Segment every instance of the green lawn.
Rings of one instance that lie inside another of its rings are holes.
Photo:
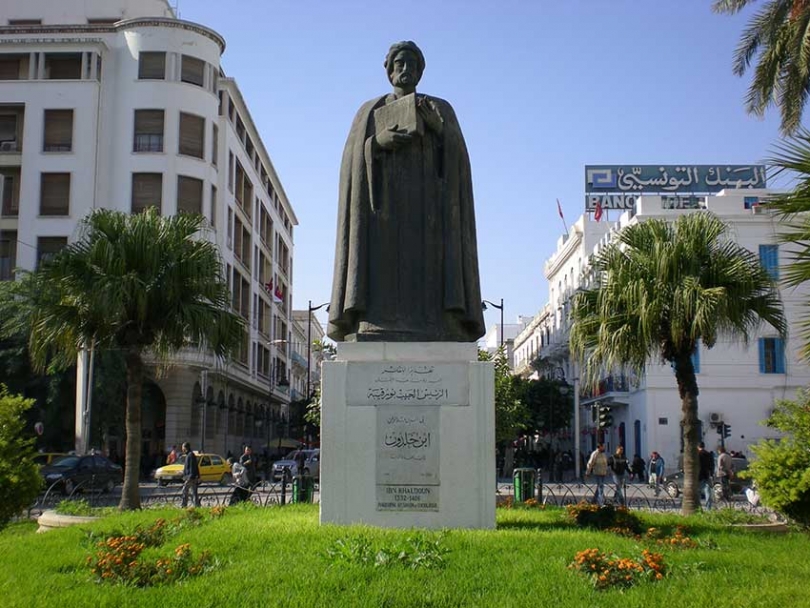
[[[397,548],[414,532],[355,527],[319,526],[317,506],[299,505],[282,508],[230,508],[222,518],[182,530],[161,548],[146,551],[154,558],[171,553],[178,544],[188,542],[196,553],[207,548],[220,563],[204,575],[163,587],[141,588],[96,583],[84,562],[91,551],[86,531],[132,530],[138,523],[148,525],[160,516],[171,520],[181,512],[176,509],[147,511],[110,516],[93,525],[35,534],[35,524],[14,524],[0,533],[0,607],[84,607],[171,606],[192,608],[257,606],[358,607],[431,606],[631,608],[810,606],[810,539],[803,533],[776,534],[729,529],[696,516],[687,520],[675,515],[643,515],[645,525],[663,527],[685,524],[693,538],[707,546],[695,549],[660,549],[671,573],[659,582],[644,582],[626,590],[596,591],[584,576],[566,568],[578,551],[592,547],[630,557],[639,555],[649,543],[605,532],[577,529],[567,522],[563,510],[499,510],[497,531],[448,531],[439,542],[447,551],[443,566],[415,570],[398,564],[381,567],[334,558],[327,553],[341,539],[350,544]],[[427,533],[428,540],[440,535]]]

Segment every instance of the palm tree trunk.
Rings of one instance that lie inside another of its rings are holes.
[[[683,480],[684,484],[682,504],[682,515],[689,515],[694,514],[700,505],[700,499],[698,445],[700,438],[698,410],[698,390],[694,368],[690,355],[680,356],[676,363],[676,374],[682,405],[682,425],[684,440],[683,465],[684,475]]]
[[[127,381],[126,425],[126,443],[125,472],[120,505],[119,510],[131,510],[140,509],[139,477],[141,454],[141,416],[143,369],[143,362],[139,351],[133,350],[126,353]]]

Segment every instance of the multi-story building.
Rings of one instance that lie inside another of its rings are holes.
[[[167,0],[5,0],[0,18],[0,174],[2,178],[2,211],[0,215],[0,278],[10,280],[14,268],[34,269],[41,260],[76,238],[77,223],[94,209],[101,207],[135,213],[154,205],[165,215],[186,212],[202,213],[211,224],[207,236],[219,245],[235,311],[246,319],[245,337],[238,355],[231,361],[216,361],[208,354],[191,350],[179,353],[165,374],[154,374],[143,411],[143,452],[158,456],[170,445],[189,439],[195,447],[235,453],[245,441],[261,445],[283,432],[289,412],[288,370],[290,366],[293,230],[298,221],[235,80],[226,77],[220,63],[226,41],[207,26],[179,20]],[[122,454],[122,428],[91,428],[96,446],[102,435],[109,448]]]
[[[668,196],[639,196],[632,209],[623,212],[616,222],[595,222],[588,213],[580,217],[567,235],[559,240],[556,252],[546,261],[544,271],[549,283],[549,305],[536,319],[541,337],[540,357],[563,367],[569,382],[578,375],[571,363],[568,348],[571,298],[577,289],[594,285],[589,258],[608,243],[626,226],[652,218],[672,220],[685,213],[713,212],[729,225],[731,238],[758,255],[768,270],[777,278],[780,264],[788,261],[786,246],[777,242],[778,223],[764,202],[771,191],[763,189],[726,189],[714,195],[699,197],[696,209],[677,208]],[[730,425],[730,437],[724,440],[727,448],[745,453],[749,445],[775,433],[760,423],[769,416],[776,400],[795,397],[796,390],[810,383],[810,370],[798,355],[802,340],[794,331],[784,343],[769,325],[763,325],[757,334],[751,336],[747,347],[738,342],[719,341],[711,350],[700,345],[693,357],[699,389],[699,410],[702,438],[712,450],[720,443],[720,423]],[[673,371],[669,365],[650,360],[643,376],[637,377],[618,370],[608,370],[595,390],[582,394],[579,411],[583,452],[594,450],[598,435],[592,415],[594,404],[610,405],[614,424],[604,436],[610,450],[621,444],[629,455],[637,453],[646,459],[653,449],[664,455],[668,471],[678,468],[683,446],[681,427],[681,403]],[[809,292],[806,287],[780,290],[789,326],[794,329]],[[531,347],[518,346],[519,362],[530,360]]]

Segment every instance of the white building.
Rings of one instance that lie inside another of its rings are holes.
[[[29,269],[76,237],[77,222],[99,206],[133,213],[156,204],[166,216],[182,211],[202,213],[211,223],[210,237],[219,245],[235,311],[249,321],[240,354],[225,364],[199,352],[182,352],[167,374],[153,378],[153,399],[145,404],[143,415],[143,451],[158,456],[171,445],[189,439],[193,446],[215,451],[239,450],[243,441],[261,445],[282,432],[288,413],[289,391],[283,387],[290,361],[293,229],[298,222],[235,81],[225,77],[220,61],[226,42],[211,28],[178,19],[166,0],[5,0],[0,15],[0,171],[3,185],[0,218],[0,279],[12,279],[14,267]],[[93,437],[103,437],[107,447],[123,454],[121,428],[94,428]]]
[[[728,448],[746,453],[749,445],[776,434],[760,423],[769,416],[776,400],[795,397],[796,390],[810,383],[810,370],[798,357],[801,341],[795,330],[784,345],[770,326],[765,325],[752,337],[747,348],[738,343],[718,342],[711,350],[701,346],[695,354],[702,438],[709,449],[715,449],[721,439],[716,429],[719,422],[730,425],[730,437],[724,441]],[[652,360],[642,378],[616,374],[603,378],[597,390],[582,396],[580,411],[582,449],[586,454],[595,447],[597,437],[591,410],[596,402],[611,406],[614,423],[605,436],[610,451],[621,443],[629,455],[640,454],[646,460],[653,449],[663,455],[669,472],[678,468],[682,448],[681,405],[673,369]],[[540,339],[539,355],[550,361],[561,361],[569,383],[574,377],[567,346],[571,297],[578,288],[590,286],[589,257],[612,239],[619,230],[631,224],[651,218],[675,219],[680,214],[702,212],[698,210],[674,209],[659,196],[642,196],[636,199],[635,208],[624,212],[616,222],[596,222],[584,214],[571,228],[570,235],[560,239],[556,251],[546,263],[544,271],[550,285],[548,307],[542,311],[516,343],[516,364],[519,370],[536,352],[537,335]],[[757,203],[768,195],[768,190],[727,190],[701,200],[702,206],[730,225],[732,237],[741,245],[758,254],[769,269],[776,273],[787,258],[785,246],[776,244],[778,225],[766,205]],[[796,330],[801,305],[807,301],[808,288],[802,287],[781,292],[790,329]]]

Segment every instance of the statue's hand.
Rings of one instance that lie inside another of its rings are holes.
[[[377,145],[381,148],[387,150],[394,150],[402,147],[408,144],[412,141],[413,137],[410,133],[409,135],[406,130],[400,129],[395,125],[376,135],[375,138]]]
[[[441,134],[443,130],[443,120],[437,106],[433,100],[425,97],[419,99],[417,107],[420,114],[429,128],[436,132],[437,134]]]

